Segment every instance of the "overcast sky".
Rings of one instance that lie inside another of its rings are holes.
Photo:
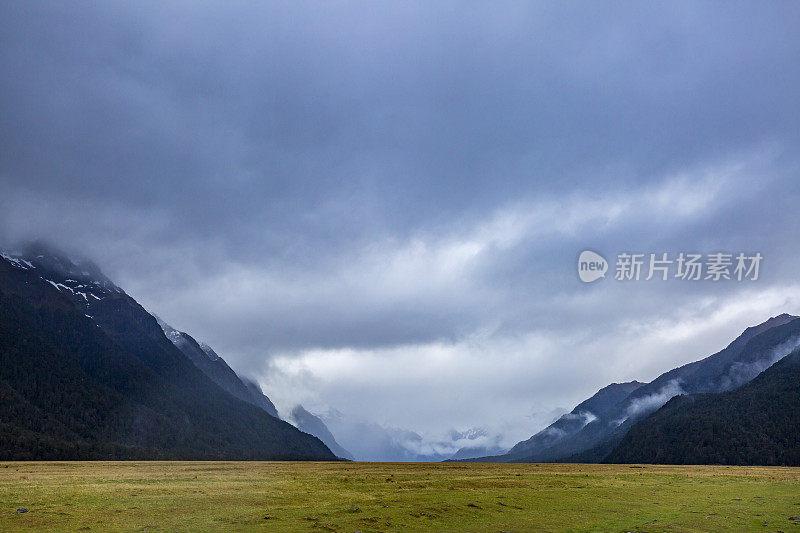
[[[333,407],[347,414],[432,435],[451,428],[502,427],[510,441],[531,435],[556,407],[570,408],[609,382],[644,379],[721,349],[745,328],[785,311],[800,314],[799,238],[800,162],[800,7],[797,3],[571,2],[533,3],[339,2],[5,2],[0,6],[0,237],[6,243],[41,237],[89,257],[130,294],[173,326],[211,344],[236,370],[258,376],[281,410],[299,401],[316,410]],[[580,282],[575,263],[584,248],[600,252],[613,264],[618,252],[760,252],[764,258],[756,282],[614,281],[613,272],[591,285]]]

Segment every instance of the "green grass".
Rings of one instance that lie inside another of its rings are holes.
[[[369,531],[704,531],[742,530],[800,532],[800,492],[800,469],[759,467],[699,467],[584,465],[366,463],[185,462],[117,462],[63,463],[0,463],[0,530],[109,530],[148,531],[162,530]],[[30,509],[26,514],[15,513],[20,506]]]

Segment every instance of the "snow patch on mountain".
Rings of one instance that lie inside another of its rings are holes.
[[[203,352],[208,356],[211,361],[217,361],[220,357],[210,346],[203,342],[199,343],[199,345]]]
[[[33,264],[29,261],[12,252],[13,253],[5,252],[0,252],[0,257],[8,261],[15,267],[25,270],[31,269],[35,268]]]

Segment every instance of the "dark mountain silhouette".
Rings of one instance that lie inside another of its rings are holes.
[[[713,464],[738,465],[775,465],[800,466],[800,357],[800,350],[795,350],[751,381],[736,390],[715,394],[701,394],[675,397],[655,413],[635,424],[603,462],[612,463]]]
[[[223,390],[202,372],[167,339],[155,319],[89,262],[73,261],[65,255],[40,244],[0,257],[0,459],[335,459],[324,443]]]
[[[318,437],[337,457],[350,460],[355,460],[354,456],[337,442],[334,436],[320,418],[309,412],[299,404],[291,411],[291,416],[298,428],[302,431]]]

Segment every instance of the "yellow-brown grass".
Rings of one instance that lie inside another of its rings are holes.
[[[34,463],[0,463],[0,530],[157,530],[372,531],[660,531],[800,531],[800,469],[756,467],[704,467],[598,465],[232,462],[42,462]],[[28,513],[17,513],[17,508],[28,508]]]

